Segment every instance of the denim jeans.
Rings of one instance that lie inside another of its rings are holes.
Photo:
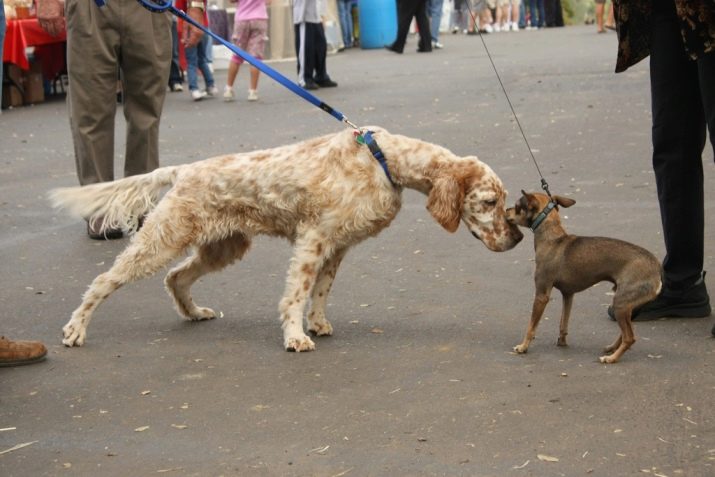
[[[353,28],[352,8],[354,4],[354,0],[337,0],[338,12],[339,20],[342,32],[342,38],[344,46],[349,49],[353,44]]]
[[[430,31],[432,40],[434,42],[438,42],[439,32],[443,10],[443,4],[444,0],[428,0],[427,11],[428,9],[428,15],[431,19]]]
[[[541,28],[545,26],[545,13],[544,0],[530,0],[531,26]]]
[[[187,62],[187,72],[189,88],[192,91],[198,89],[198,81],[197,68],[200,69],[204,77],[205,84],[207,89],[214,86],[214,77],[209,67],[206,55],[206,45],[211,39],[209,35],[204,34],[200,42],[195,47],[185,49],[185,55]]]

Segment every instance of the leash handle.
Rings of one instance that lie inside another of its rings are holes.
[[[358,127],[348,120],[344,114],[325,103],[318,98],[265,63],[246,52],[235,45],[225,40],[190,17],[184,12],[175,8],[169,0],[137,0],[143,7],[152,12],[159,13],[167,11],[207,34],[217,41],[225,46],[231,51],[242,59],[305,100],[329,114],[340,121],[354,129],[358,129]],[[96,3],[101,6],[100,1],[103,5],[105,0],[95,0]]]

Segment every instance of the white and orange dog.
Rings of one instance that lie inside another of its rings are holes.
[[[316,347],[303,328],[303,313],[310,298],[311,309],[307,316],[308,330],[319,336],[332,334],[332,327],[325,317],[326,299],[339,265],[348,248],[388,227],[401,207],[401,189],[410,187],[428,195],[427,210],[448,232],[455,232],[462,220],[473,235],[495,252],[513,248],[523,236],[516,226],[507,222],[505,214],[505,190],[498,176],[475,156],[459,157],[443,147],[388,132],[380,128],[370,128],[386,159],[395,187],[366,146],[358,143],[350,130],[272,149],[221,156],[190,164],[160,168],[150,173],[87,186],[56,189],[50,193],[54,206],[68,209],[73,214],[90,220],[102,217],[105,228],[137,229],[140,218],[146,215],[143,225],[132,237],[128,247],[119,255],[110,270],[96,277],[63,330],[65,346],[82,346],[93,312],[108,296],[124,284],[150,276],[193,247],[194,253],[167,274],[165,283],[179,313],[192,321],[216,318],[213,310],[195,305],[189,287],[204,274],[219,270],[245,255],[254,236],[261,234],[285,237],[295,246],[289,267],[286,288],[279,306],[286,351],[310,351]],[[160,200],[161,191],[168,186],[172,186]]]

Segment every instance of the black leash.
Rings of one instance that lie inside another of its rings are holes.
[[[541,180],[541,187],[551,199],[552,198],[548,184],[543,175],[536,159],[530,146],[521,124],[518,118],[514,108],[490,53],[481,31],[481,30],[477,25],[477,19],[472,11],[469,0],[465,0],[465,5],[466,4],[473,22],[474,26],[477,31],[485,51],[488,57],[493,70],[506,99],[516,123],[527,147],[530,155]]]

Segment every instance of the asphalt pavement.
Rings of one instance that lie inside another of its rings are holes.
[[[514,476],[715,476],[715,342],[710,334],[713,318],[636,323],[637,342],[617,365],[600,365],[598,355],[619,333],[605,313],[611,298],[611,284],[603,283],[575,296],[568,348],[556,347],[561,300],[556,291],[527,355],[511,352],[525,332],[533,295],[533,242],[529,232],[519,247],[504,253],[490,252],[463,228],[449,235],[427,214],[424,195],[406,190],[402,212],[384,233],[355,247],[344,260],[327,308],[335,335],[316,340],[316,352],[285,353],[277,309],[291,252],[288,242],[261,237],[242,262],[201,280],[193,289],[196,300],[224,313],[220,319],[192,324],[179,318],[163,288],[163,273],[120,289],[97,310],[84,347],[69,349],[61,345],[61,330],[91,280],[109,266],[128,241],[96,242],[87,238],[83,224],[50,207],[45,194],[52,188],[77,184],[65,100],[55,97],[42,104],[2,112],[0,122],[0,333],[14,339],[41,339],[49,348],[48,360],[38,365],[0,369],[0,474],[4,476]],[[650,105],[647,61],[615,76],[616,35],[597,35],[593,26],[491,34],[485,39],[542,172],[553,193],[568,195],[578,203],[562,213],[569,233],[610,236],[634,242],[662,257],[663,247],[650,154]],[[402,56],[383,50],[350,50],[328,57],[328,70],[340,87],[316,91],[319,97],[360,125],[380,125],[391,131],[441,144],[458,154],[476,154],[499,174],[516,201],[520,189],[539,190],[539,177],[479,37],[446,34],[443,50],[418,55],[413,37]],[[166,165],[187,163],[215,155],[281,145],[340,130],[344,125],[262,76],[257,103],[246,102],[248,70],[239,72],[236,102],[191,101],[188,93],[168,93],[161,129],[161,162]],[[706,189],[706,269],[715,270],[713,227],[715,179],[711,149],[704,154]],[[117,111],[116,177],[122,177],[124,124]],[[285,60],[272,65],[293,79],[296,63]],[[217,71],[217,84],[223,88],[226,71]]]

